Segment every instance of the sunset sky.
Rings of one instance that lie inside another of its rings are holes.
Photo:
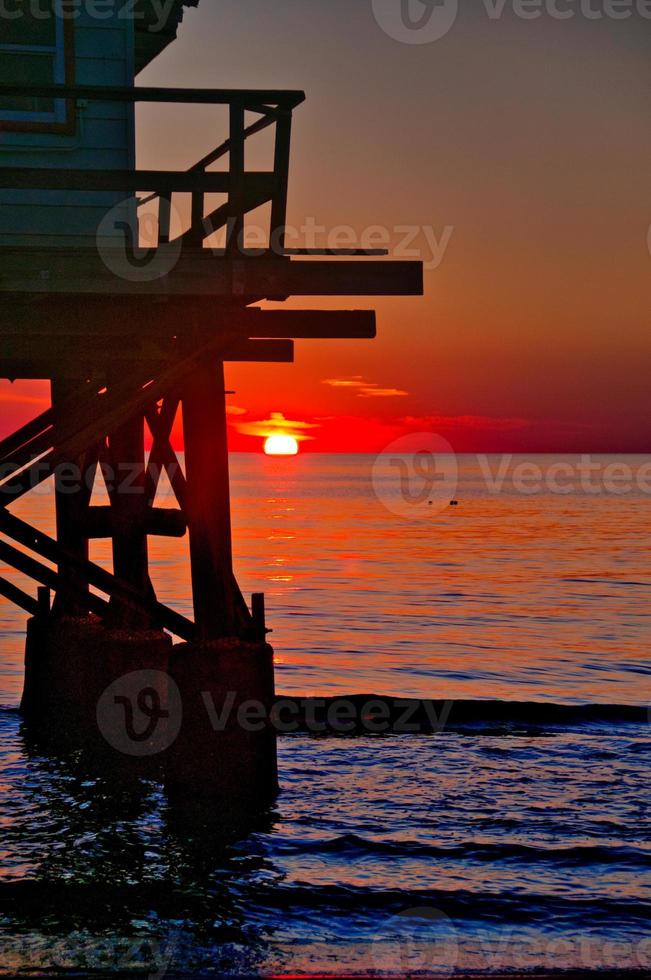
[[[651,78],[648,49],[651,21],[636,13],[628,19],[519,19],[507,3],[501,18],[491,18],[480,0],[462,3],[455,25],[443,39],[424,45],[398,43],[374,19],[372,0],[205,0],[187,14],[178,40],[139,79],[145,85],[305,88],[308,100],[296,113],[288,221],[293,225],[353,226],[360,240],[372,225],[387,228],[394,253],[406,236],[399,226],[421,228],[411,246],[428,265],[425,298],[291,300],[292,308],[377,308],[379,339],[369,342],[297,342],[296,365],[230,366],[232,449],[260,449],[260,424],[280,412],[306,440],[303,449],[377,451],[402,432],[425,430],[443,434],[457,451],[651,451],[649,371],[651,365],[649,228],[651,217],[649,187]],[[221,117],[206,109],[153,108],[140,111],[139,163],[143,167],[186,167],[222,140]],[[1,383],[4,423],[32,415],[44,393],[42,385]]]

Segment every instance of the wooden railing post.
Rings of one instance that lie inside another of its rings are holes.
[[[245,197],[244,188],[245,160],[245,112],[243,106],[239,104],[230,104],[230,164],[229,169],[230,181],[229,204],[229,219],[227,225],[227,251],[232,254],[236,254],[242,250],[244,242],[244,201]]]
[[[291,111],[287,110],[279,114],[276,126],[274,169],[277,182],[277,186],[272,203],[271,222],[271,235],[270,244],[273,251],[282,254],[285,248],[286,240],[286,222],[291,143],[292,115]]]
[[[201,245],[205,237],[204,216],[204,191],[195,191],[192,193],[190,243],[196,245]]]
[[[171,191],[169,195],[161,194],[159,201],[159,215],[158,219],[159,229],[159,238],[158,245],[168,244],[170,240],[171,228]]]

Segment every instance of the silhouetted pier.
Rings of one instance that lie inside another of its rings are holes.
[[[301,92],[147,89],[86,86],[3,87],[4,94],[101,104],[148,102],[226,106],[231,126],[225,141],[184,172],[53,167],[45,154],[43,167],[0,167],[0,188],[38,203],[40,194],[82,195],[113,192],[158,210],[158,240],[139,250],[136,218],[126,239],[70,246],[63,242],[0,245],[0,375],[5,378],[39,378],[51,381],[51,408],[0,442],[0,560],[35,582],[36,594],[28,594],[3,577],[0,592],[30,614],[24,711],[33,717],[57,715],[57,725],[92,725],[96,702],[110,681],[137,668],[168,670],[173,636],[185,642],[172,662],[184,699],[196,699],[198,690],[235,691],[239,701],[255,698],[270,706],[274,696],[271,652],[265,641],[264,597],[256,595],[250,608],[237,584],[232,559],[224,364],[231,361],[292,362],[295,339],[374,338],[376,330],[374,311],[261,311],[255,304],[297,296],[420,294],[422,287],[421,263],[372,258],[360,250],[345,250],[344,257],[284,248],[293,113],[305,98]],[[188,619],[157,599],[149,574],[148,539],[152,536],[182,537],[188,532],[195,618]],[[274,738],[267,731],[256,740],[231,733],[222,748],[235,761],[225,782],[211,774],[221,788],[261,784],[275,768]],[[52,476],[55,480],[56,538],[15,517],[10,506]],[[244,166],[247,141],[269,127],[274,131],[273,168],[253,173]],[[252,253],[245,245],[246,215],[268,204],[267,246]],[[214,734],[194,731],[176,771],[201,778],[189,761]],[[89,541],[102,538],[112,541],[112,573],[89,561]],[[189,225],[173,235],[171,219],[176,194],[192,195]],[[167,473],[175,498],[175,508],[158,508],[156,494],[162,471]],[[169,438],[179,411],[183,419],[185,466],[180,462]],[[105,478],[111,504],[99,508],[91,504],[92,488],[99,473]],[[205,244],[219,229],[225,229],[226,244],[218,250]],[[129,273],[158,263],[163,271],[150,277]],[[207,207],[207,196],[219,193],[226,199],[218,208]],[[223,157],[229,160],[225,172],[208,169]],[[152,452],[145,454],[146,427],[151,434]]]

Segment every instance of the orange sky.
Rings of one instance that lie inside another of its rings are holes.
[[[428,264],[425,298],[289,302],[291,307],[378,308],[379,339],[371,342],[297,342],[296,365],[233,365],[228,369],[233,449],[260,448],[261,438],[247,433],[274,411],[311,426],[303,449],[376,451],[404,430],[440,431],[458,451],[523,450],[650,451],[649,373],[651,362],[648,162],[651,157],[651,77],[646,40],[651,24],[635,14],[629,19],[518,19],[507,4],[501,19],[490,19],[483,3],[463,5],[451,33],[432,44],[407,46],[387,36],[374,20],[371,0],[275,0],[205,0],[188,13],[178,41],[141,77],[143,84],[305,88],[308,101],[296,111],[288,221],[293,225],[352,226],[360,239],[371,225],[385,227],[394,251],[405,236],[394,229],[408,224],[421,229],[412,246]],[[143,167],[186,167],[220,141],[222,117],[213,110],[153,107],[140,111],[139,163]],[[38,389],[0,384],[4,431],[32,410],[27,401]]]

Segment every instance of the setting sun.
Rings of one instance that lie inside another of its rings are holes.
[[[298,440],[291,435],[273,434],[267,438],[264,445],[264,451],[266,455],[275,456],[294,456],[298,454],[299,450]]]

